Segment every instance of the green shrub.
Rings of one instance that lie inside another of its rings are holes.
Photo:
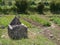
[[[32,0],[31,5],[35,5],[37,4],[33,1]]]
[[[7,14],[8,14],[9,9],[8,8],[7,6],[3,6],[2,9],[2,13]]]
[[[2,6],[6,4],[5,3],[3,0],[1,3]]]
[[[1,3],[3,1],[1,0],[0,0]]]
[[[12,5],[10,9],[10,11],[12,11],[16,13],[17,13],[17,9],[16,6]]]
[[[34,12],[36,11],[36,5],[32,5],[29,7],[29,11]]]
[[[0,7],[0,13],[2,10],[1,5]]]
[[[51,23],[47,22],[42,26],[51,26]]]
[[[17,8],[17,11],[20,13],[25,13],[28,7],[28,2],[23,0],[21,1],[16,1],[16,4],[15,4]]]
[[[60,13],[60,3],[51,2],[50,7],[50,11],[53,13]]]
[[[32,12],[36,12],[37,3],[36,5],[35,1],[30,1],[29,4],[30,4],[28,10]]]
[[[8,2],[8,5],[11,6],[12,4],[12,2]]]
[[[55,11],[56,10],[55,6],[55,2],[51,2],[50,7],[51,12]]]
[[[60,11],[60,3],[58,3],[56,4],[57,10],[58,11]]]
[[[42,14],[43,14],[44,6],[44,4],[40,2],[37,7],[37,11]]]

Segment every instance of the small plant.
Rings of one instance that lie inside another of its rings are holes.
[[[52,21],[56,24],[60,25],[60,18],[58,17],[52,17],[51,20]]]

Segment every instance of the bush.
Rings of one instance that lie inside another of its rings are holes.
[[[35,5],[37,4],[33,1],[32,0],[31,5]]]
[[[53,13],[60,13],[60,3],[51,2],[50,7],[50,11]]]
[[[57,11],[60,11],[60,3],[57,3],[56,5]]]
[[[28,7],[28,2],[26,1],[21,0],[23,1],[16,1],[16,4],[15,4],[17,8],[17,11],[20,13],[26,13],[26,11]]]
[[[47,22],[42,26],[49,26],[47,27],[51,26],[51,23]]]
[[[49,2],[44,2],[44,5],[49,6]]]
[[[7,6],[2,6],[2,13],[7,14],[9,13],[9,7]]]
[[[2,10],[1,5],[0,7],[0,13]]]
[[[12,2],[8,2],[8,5],[11,6],[12,4]]]
[[[37,11],[42,14],[43,14],[44,6],[44,4],[40,2],[37,7]]]
[[[29,11],[34,12],[36,11],[36,5],[32,5],[29,7]]]
[[[5,3],[3,0],[1,3],[2,6],[6,4]]]
[[[12,11],[16,13],[17,13],[16,10],[17,10],[16,6],[12,5],[10,9],[10,11]]]
[[[36,5],[35,1],[29,1],[29,5],[30,3],[28,10],[32,12],[36,12],[37,3]]]
[[[56,10],[56,6],[55,2],[51,2],[50,7],[51,12],[57,11]]]

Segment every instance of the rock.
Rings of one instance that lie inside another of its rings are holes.
[[[27,38],[28,37],[27,34],[27,25],[26,27],[23,23],[22,25],[21,23],[17,17],[15,17],[12,21],[8,27],[8,34],[11,39],[16,39]]]
[[[27,28],[22,25],[18,25],[20,26],[13,27],[13,28],[12,30],[9,26],[8,29],[8,34],[10,38],[16,39],[23,38],[27,38]]]
[[[21,23],[18,17],[15,17],[10,24],[11,25],[20,25]]]

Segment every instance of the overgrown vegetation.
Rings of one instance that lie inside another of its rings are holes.
[[[29,5],[28,6],[28,2],[24,0],[20,0],[22,1],[16,1],[16,4],[15,4],[17,8],[17,12],[22,13],[26,13],[27,10]]]
[[[48,21],[44,19],[37,15],[29,15],[25,16],[27,15],[23,15],[21,16],[32,20],[39,23],[40,24],[44,26],[51,26],[51,23]]]
[[[56,14],[58,15],[60,12],[60,5],[59,0],[57,3],[56,1],[54,2],[51,0],[50,1],[49,3],[49,0],[46,1],[48,2],[44,1],[46,2],[38,0],[15,0],[11,1],[3,0],[4,1],[0,1],[0,14],[3,14],[5,15],[2,16],[2,15],[0,17],[0,44],[4,45],[58,45],[59,42],[60,44],[59,40],[60,42],[60,34],[59,36],[60,32],[59,29],[60,31],[59,25],[60,27],[60,17],[54,17],[55,13]],[[20,17],[17,17],[21,19],[19,20],[25,25],[28,27],[28,31],[29,35],[28,33],[29,38],[27,39],[15,40],[11,40],[7,35],[7,28],[10,23],[15,16],[19,14]],[[46,15],[43,15],[45,12],[44,11],[50,12],[48,11],[52,12]],[[50,36],[52,34],[54,39],[50,38]],[[48,35],[50,35],[48,36],[43,35],[46,33]],[[13,13],[16,15],[11,15],[12,12]],[[3,27],[6,27],[4,29],[2,28],[1,27],[5,26]],[[47,16],[52,16],[50,18]],[[6,15],[5,14],[9,14],[10,14],[10,15]],[[51,34],[50,33],[50,31],[52,31]],[[56,35],[56,39],[55,41],[55,37]],[[33,21],[31,22],[33,23],[29,22],[30,21]],[[38,11],[39,14],[37,14]],[[23,13],[25,14],[20,14]],[[39,26],[42,25],[41,27]],[[24,19],[28,19],[26,20]],[[28,20],[29,20],[28,22],[27,20]],[[43,32],[44,34],[42,34]],[[54,14],[51,14],[52,13]],[[45,31],[47,32],[44,32]],[[51,39],[48,39],[49,38]],[[56,43],[57,41],[57,44]]]
[[[43,25],[44,26],[50,26],[52,24],[50,23],[44,19],[43,19],[36,15],[35,16],[31,15],[33,16],[29,16],[32,20],[37,22]]]
[[[49,7],[49,9],[48,10],[52,12],[50,13],[56,13],[56,14],[60,13],[60,2],[54,1],[53,0],[49,2],[50,1],[45,2],[47,1],[44,2],[42,1],[43,2],[39,1],[35,0],[37,1],[32,0],[34,1],[28,0],[17,0],[13,1],[15,0],[10,1],[6,0],[8,1],[1,1],[0,4],[0,12],[6,14],[10,14],[10,12],[19,13],[28,13],[29,11],[34,12],[32,11],[36,12],[36,11],[40,13],[41,14],[43,14],[46,9],[47,11],[47,7]],[[45,10],[44,11],[44,9],[45,9]]]
[[[52,3],[51,1],[50,8],[51,12],[57,14],[59,14],[60,12],[60,3],[56,3],[53,1]]]
[[[3,44],[3,45],[13,45],[14,44],[14,45],[18,45],[21,44],[21,45],[27,45],[28,44],[28,45],[34,45],[35,44],[35,45],[45,45],[47,43],[48,45],[57,45],[53,42],[44,36],[44,35],[41,34],[36,34],[36,33],[38,33],[39,31],[42,31],[36,27],[33,28],[33,25],[31,23],[29,23],[26,21],[22,19],[20,19],[20,20],[23,24],[25,24],[26,26],[29,27],[28,33],[29,33],[28,36],[30,37],[28,39],[21,39],[21,40],[12,40],[12,39],[10,39],[9,37],[7,37],[7,28],[4,29],[0,29],[0,44]],[[0,23],[0,24],[3,24],[3,25],[8,25],[9,23],[12,20],[12,18],[14,18],[14,15],[12,16],[10,14],[9,16],[2,16],[2,17],[0,17],[1,22],[4,22],[4,23]],[[5,35],[5,37],[3,37],[3,38],[1,37],[2,35]],[[31,18],[32,17],[32,15],[29,17],[27,16],[28,18]],[[34,20],[36,16],[33,16],[34,17]],[[26,17],[26,15],[24,17]],[[36,35],[34,35],[35,33]],[[32,33],[32,32],[34,32]],[[31,35],[31,34],[33,34]],[[22,16],[22,15],[21,15]],[[37,17],[38,17],[38,16]],[[5,22],[6,21],[6,22]],[[44,43],[43,43],[44,42]]]
[[[52,21],[60,26],[60,18],[58,17],[52,17],[51,19]]]
[[[44,4],[40,2],[37,7],[37,11],[41,14],[43,14],[44,6]]]

